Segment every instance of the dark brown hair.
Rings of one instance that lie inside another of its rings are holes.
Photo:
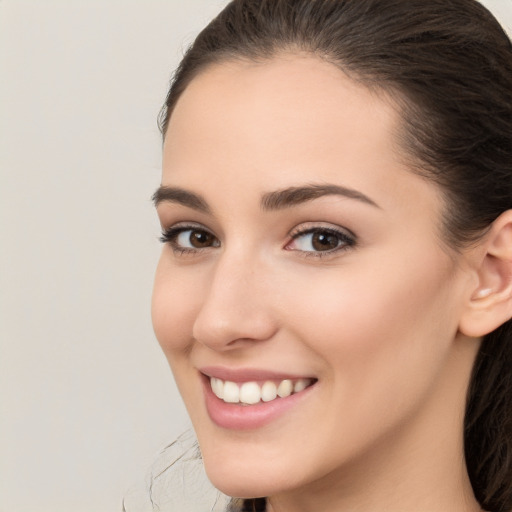
[[[476,0],[234,0],[202,31],[186,54],[175,74],[159,122],[164,137],[174,106],[192,79],[212,64],[235,59],[265,60],[287,51],[310,53],[328,61],[365,86],[385,93],[396,102],[403,120],[400,142],[414,170],[439,184],[446,199],[444,237],[451,247],[457,250],[478,239],[499,215],[512,207],[512,46],[510,40],[493,16]],[[468,471],[476,498],[484,509],[499,512],[512,512],[512,325],[510,321],[485,337],[476,361],[469,389],[465,423],[465,454]],[[244,500],[244,510],[264,510],[264,500]]]

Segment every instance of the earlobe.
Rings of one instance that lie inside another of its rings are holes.
[[[489,231],[482,239],[479,245],[479,257],[474,268],[478,277],[477,286],[473,289],[464,312],[460,321],[459,329],[462,333],[472,337],[481,337],[493,331],[512,317],[512,210],[508,210],[494,221]]]

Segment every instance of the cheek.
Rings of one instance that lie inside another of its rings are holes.
[[[356,388],[359,401],[366,389],[368,397],[390,386],[403,387],[403,383],[408,381],[422,385],[437,372],[449,349],[457,328],[457,313],[452,270],[445,257],[441,255],[429,265],[422,265],[420,271],[414,259],[403,259],[397,266],[366,266],[341,268],[337,275],[334,271],[329,279],[319,278],[314,286],[309,284],[307,299],[296,300],[297,294],[290,294],[289,310],[294,311],[294,323],[290,319],[286,324],[294,326],[296,336],[304,340],[326,365],[328,378],[336,382],[336,391],[346,397],[346,387]]]
[[[450,274],[443,266],[423,267],[421,272],[405,263],[399,266],[401,279],[396,274],[379,269],[362,268],[360,272],[353,268],[346,272],[332,273],[329,279],[317,279],[315,285],[302,283],[301,289],[308,290],[308,294],[289,293],[288,311],[292,311],[283,323],[293,330],[290,335],[307,346],[311,356],[309,360],[322,380],[322,401],[316,405],[312,418],[322,418],[321,422],[315,421],[313,427],[319,431],[318,441],[309,454],[311,460],[316,460],[315,451],[325,453],[324,467],[335,467],[340,461],[351,458],[395,426],[402,424],[427,402],[439,379],[456,331],[456,306]],[[312,428],[313,423],[304,422],[306,430]]]
[[[158,341],[167,357],[187,351],[192,343],[191,336],[193,322],[199,307],[200,294],[195,290],[191,289],[191,285],[186,278],[186,274],[173,267],[167,262],[164,250],[157,268],[154,282],[151,311],[153,327]]]
[[[192,330],[193,323],[200,306],[201,294],[201,289],[187,278],[187,273],[181,271],[168,263],[164,250],[156,271],[153,292],[151,313],[153,326],[156,337],[165,355],[173,374],[175,381],[187,407],[191,404],[197,404],[200,399],[200,388],[186,385],[196,377],[190,366],[190,353],[193,345]],[[188,411],[194,423],[197,424],[196,412],[193,408]]]

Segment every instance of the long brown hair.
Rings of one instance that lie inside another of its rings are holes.
[[[159,122],[164,137],[174,107],[181,94],[196,75],[217,62],[236,59],[265,60],[285,51],[308,52],[328,61],[365,86],[384,91],[397,100],[404,124],[400,142],[415,171],[438,183],[445,195],[444,237],[453,248],[458,249],[477,239],[502,212],[512,208],[512,46],[509,38],[489,11],[475,0],[234,0],[202,31],[186,54],[175,74]],[[499,512],[512,512],[512,325],[510,321],[485,337],[476,361],[469,389],[465,421],[465,452],[467,468],[476,498],[484,509]],[[244,500],[243,510],[264,510],[264,500]]]

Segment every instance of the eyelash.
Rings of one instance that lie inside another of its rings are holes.
[[[338,241],[338,247],[324,251],[307,251],[295,250],[298,252],[305,258],[322,258],[331,256],[339,252],[348,250],[356,245],[357,240],[355,235],[347,230],[344,231],[333,227],[325,227],[316,225],[311,227],[300,229],[290,234],[292,241],[285,245],[288,246],[293,242],[304,236],[309,234],[320,233],[335,236]]]
[[[220,242],[210,231],[199,225],[177,225],[163,231],[160,237],[161,242],[170,245],[174,253],[178,255],[191,255],[206,249],[220,247]],[[323,251],[307,251],[295,249],[290,249],[298,253],[307,258],[319,258],[331,256],[336,253],[347,250],[354,247],[357,241],[356,237],[353,233],[336,229],[332,227],[313,226],[308,228],[290,232],[291,241],[286,244],[285,249],[295,241],[308,234],[320,233],[335,236],[340,244],[337,247]],[[180,246],[177,242],[179,235],[188,231],[193,231],[205,234],[217,241],[218,245],[214,245],[203,248],[193,248]]]
[[[186,231],[199,232],[212,236],[216,241],[217,239],[210,231],[199,225],[177,225],[163,231],[160,237],[160,241],[165,244],[169,244],[175,254],[180,255],[194,254],[205,249],[184,247],[178,245],[177,240],[178,236]]]

